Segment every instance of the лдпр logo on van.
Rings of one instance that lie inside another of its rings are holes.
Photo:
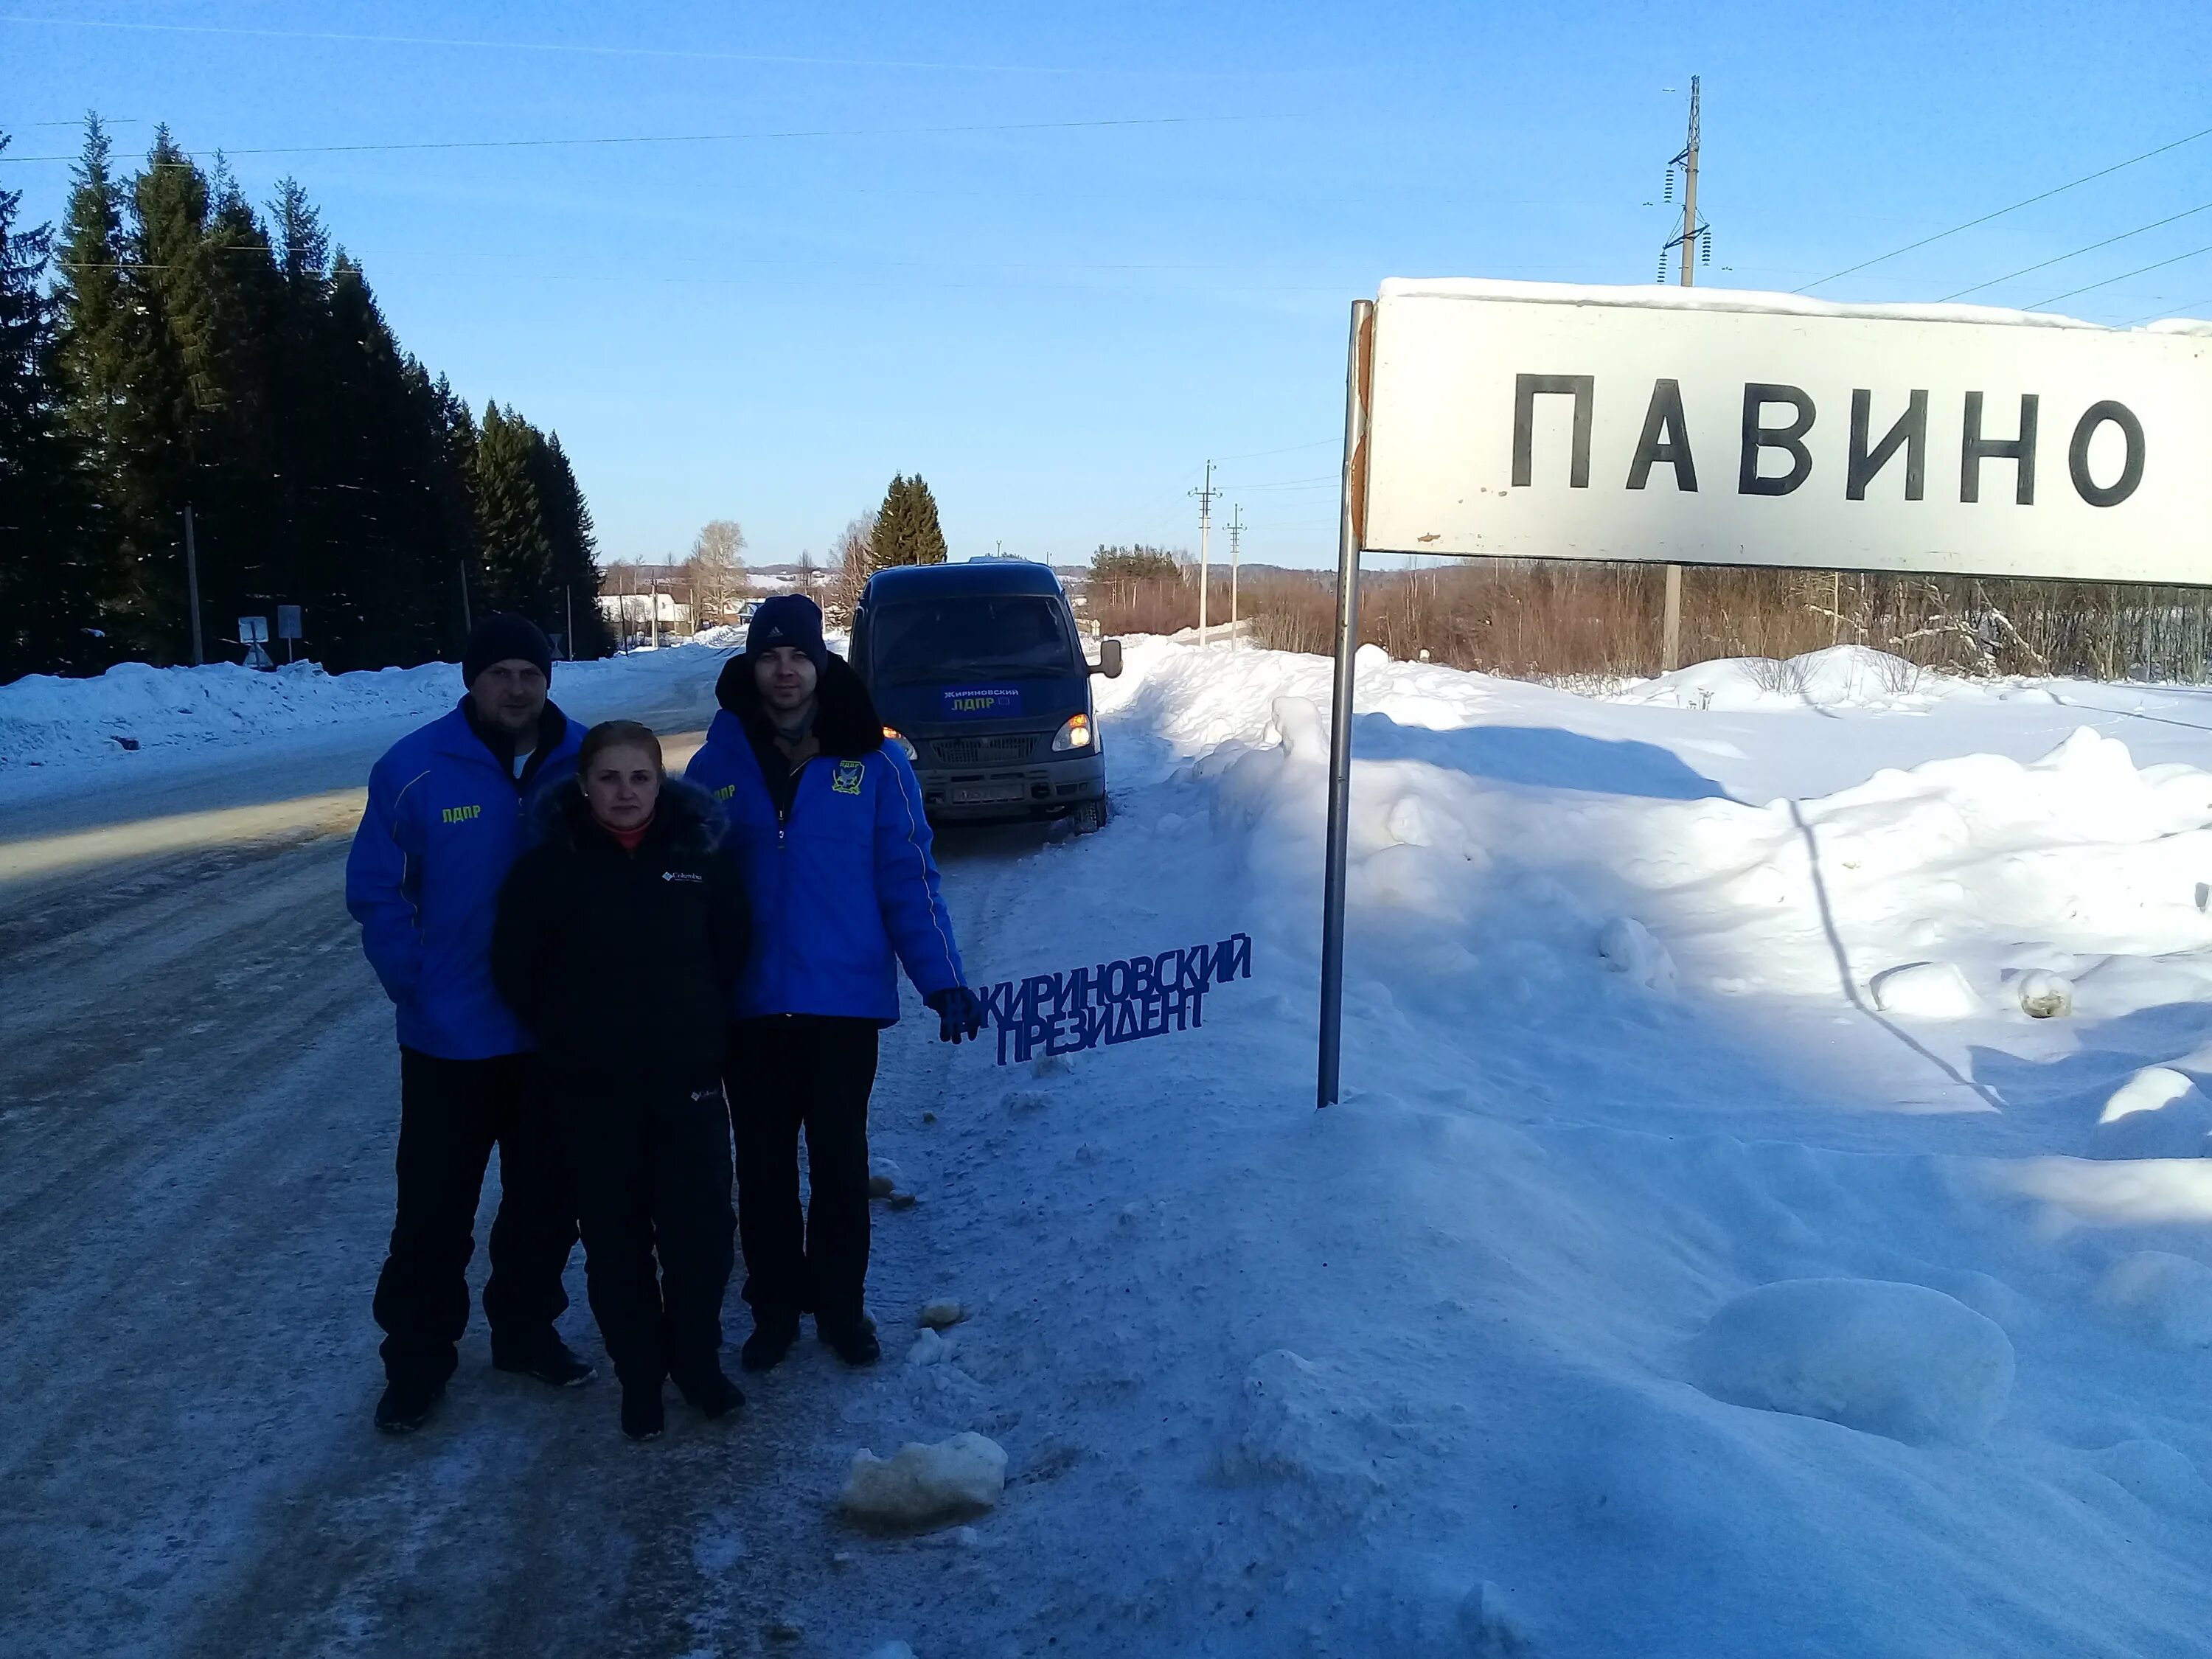
[[[941,693],[942,711],[946,717],[963,718],[1018,715],[1021,711],[1021,692],[1015,687],[962,687],[944,689]]]

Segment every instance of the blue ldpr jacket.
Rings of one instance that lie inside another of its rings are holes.
[[[349,852],[346,879],[346,907],[362,927],[364,951],[396,1007],[398,1042],[442,1059],[470,1060],[526,1052],[534,1047],[525,1028],[494,989],[489,961],[501,884],[528,841],[529,806],[551,785],[573,781],[583,728],[550,704],[539,733],[544,758],[538,760],[525,792],[471,726],[464,705],[395,743],[371,771],[367,806]]]
[[[752,912],[752,946],[733,998],[733,1012],[739,1018],[789,1013],[861,1018],[888,1026],[898,1020],[897,964],[925,996],[965,982],[931,850],[932,838],[917,780],[903,754],[884,744],[865,689],[842,660],[833,656],[823,679],[815,733],[823,750],[799,773],[787,820],[783,820],[740,714],[757,707],[746,659],[733,659],[717,689],[722,705],[684,775],[721,803]]]

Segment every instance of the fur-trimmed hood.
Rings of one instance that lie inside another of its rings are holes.
[[[866,686],[847,661],[832,652],[819,678],[813,734],[823,754],[836,758],[859,758],[883,748],[883,725]],[[750,731],[769,725],[753,678],[751,658],[741,654],[728,660],[717,680],[716,695],[718,703]]]
[[[664,775],[653,818],[653,836],[669,837],[677,849],[692,856],[713,853],[720,846],[726,833],[722,813],[705,790],[675,774]],[[592,817],[580,781],[545,790],[533,809],[532,844],[558,844],[574,850],[592,844],[592,839],[606,834]]]

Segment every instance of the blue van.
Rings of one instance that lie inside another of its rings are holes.
[[[848,659],[867,684],[880,715],[914,762],[930,819],[939,823],[1069,817],[1081,833],[1103,826],[1108,812],[1104,760],[1091,696],[1090,676],[1118,677],[1122,666],[1121,641],[1103,641],[1099,664],[1089,665],[1067,598],[1050,567],[1023,560],[988,559],[958,564],[893,568],[878,572],[864,586],[853,618]]]

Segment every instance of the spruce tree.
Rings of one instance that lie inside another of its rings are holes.
[[[87,491],[86,537],[78,568],[83,594],[76,612],[86,638],[100,640],[105,659],[118,659],[141,650],[136,623],[138,550],[148,532],[128,482],[143,416],[133,384],[134,368],[143,353],[149,325],[129,289],[128,270],[131,252],[125,224],[125,195],[112,168],[112,143],[96,115],[88,118],[83,152],[72,174],[72,188],[57,256],[56,304],[59,331],[53,359],[63,401],[63,423],[77,452]]]
[[[896,566],[942,564],[946,562],[947,550],[933,494],[918,473],[912,477],[896,476],[888,487],[871,543],[871,556],[875,569]]]
[[[472,599],[478,612],[492,609],[517,611],[543,623],[548,613],[553,552],[533,465],[534,432],[520,417],[489,403],[477,435],[472,471],[477,532],[479,586]]]
[[[100,661],[97,631],[89,625],[88,587],[82,565],[83,500],[73,447],[63,426],[57,371],[53,310],[41,286],[52,239],[48,228],[17,230],[21,192],[0,190],[0,682],[29,672],[60,672]],[[0,153],[10,141],[0,133]]]
[[[600,658],[612,650],[612,638],[596,603],[599,580],[595,532],[590,511],[556,433],[532,446],[532,471],[551,548],[545,603],[548,614],[538,618],[550,632],[568,634],[571,611],[574,617],[574,636],[566,642],[572,657]]]
[[[31,634],[78,641],[72,665],[100,665],[115,655],[173,662],[190,651],[180,515],[194,507],[205,640],[221,656],[233,616],[303,606],[309,653],[335,672],[454,654],[464,640],[465,591],[477,612],[504,605],[564,630],[574,593],[579,653],[604,650],[590,512],[562,447],[506,407],[489,407],[481,432],[459,395],[398,345],[358,264],[337,249],[298,182],[283,180],[264,217],[251,208],[221,160],[206,173],[161,128],[141,173],[118,181],[106,132],[94,118],[73,184],[50,312],[37,292],[41,244],[13,231],[14,197],[0,204],[0,489],[9,553],[28,555],[0,574],[15,613],[33,617],[34,591],[66,596],[67,624],[0,623],[0,669],[20,672]],[[33,450],[64,477],[20,488]],[[33,442],[41,409],[56,441],[51,456]],[[33,511],[70,534],[29,533]]]

